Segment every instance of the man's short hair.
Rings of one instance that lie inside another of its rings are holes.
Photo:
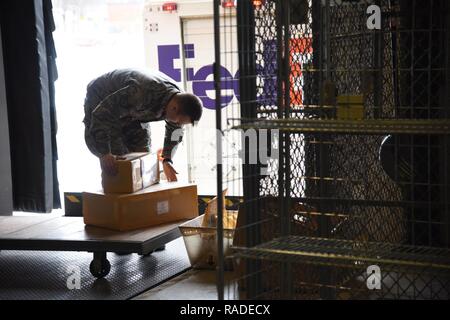
[[[192,94],[186,93],[182,93],[177,95],[178,105],[179,103],[180,108],[180,112],[184,115],[189,116],[193,125],[201,119],[203,110],[203,105],[201,100],[196,96]]]

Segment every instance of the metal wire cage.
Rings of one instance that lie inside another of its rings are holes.
[[[219,142],[218,160],[225,167],[242,169],[224,173],[218,169],[218,190],[239,190],[232,195],[241,197],[232,253],[225,258],[233,260],[232,280],[223,284],[223,265],[219,267],[219,298],[240,299],[449,299],[450,291],[449,135],[450,131],[449,2],[445,0],[408,1],[400,0],[357,1],[333,0],[279,0],[238,1],[232,10],[221,1],[215,1],[216,49],[216,81],[218,128],[227,143]],[[238,92],[230,107],[224,108],[224,91],[232,87]],[[235,77],[224,76],[218,65],[239,69]],[[235,155],[236,145],[242,151]]]

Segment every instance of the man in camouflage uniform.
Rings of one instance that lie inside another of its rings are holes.
[[[102,170],[113,175],[118,171],[115,164],[115,157],[133,152],[150,152],[150,122],[166,120],[166,129],[162,156],[164,172],[169,181],[177,181],[176,172],[172,165],[172,156],[182,138],[182,125],[193,124],[201,119],[202,111],[202,104],[200,99],[194,95],[182,92],[171,80],[159,73],[150,74],[130,69],[112,71],[103,75],[89,83],[84,107],[85,111],[85,141],[90,151],[100,159]]]

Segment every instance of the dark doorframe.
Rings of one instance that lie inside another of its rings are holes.
[[[10,152],[9,131],[5,82],[3,59],[3,53],[1,34],[1,28],[0,30],[0,216],[7,216],[12,215],[13,209],[12,186],[11,169]]]

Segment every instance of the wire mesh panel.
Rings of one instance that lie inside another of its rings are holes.
[[[235,26],[238,48],[220,47],[221,58],[234,57],[239,66],[238,78],[239,95],[238,112],[227,112],[225,132],[237,131],[242,171],[223,179],[223,189],[237,184],[243,189],[234,241],[234,282],[228,286],[227,298],[351,299],[355,298],[448,299],[450,291],[449,204],[449,89],[449,2],[444,0],[410,1],[379,0],[369,4],[365,1],[309,0],[237,1],[236,19],[222,20],[224,33],[228,22]],[[224,151],[223,160],[235,162]],[[226,79],[217,78],[222,86],[227,86]]]

